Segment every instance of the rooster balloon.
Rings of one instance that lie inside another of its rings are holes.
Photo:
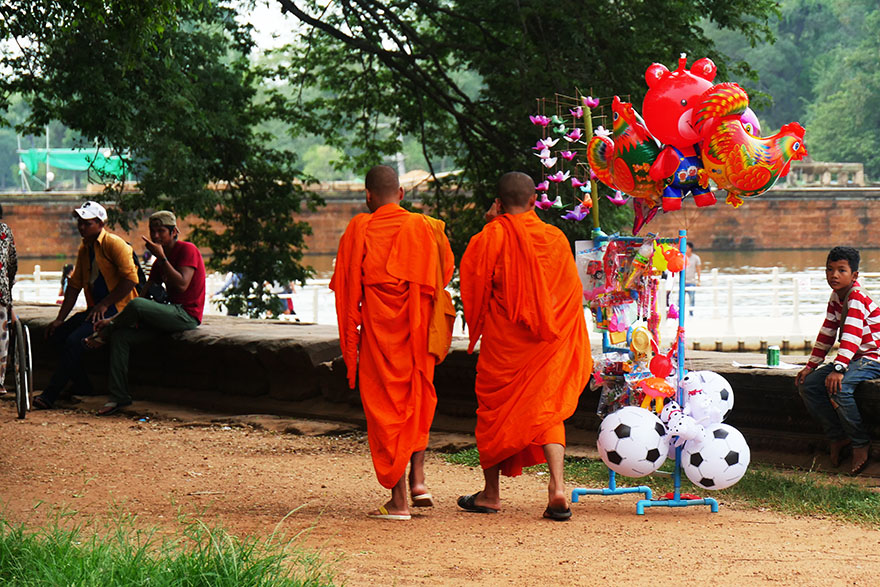
[[[661,149],[659,144],[648,131],[643,122],[630,103],[623,102],[615,95],[612,106],[613,131],[610,138],[599,133],[589,141],[587,148],[587,158],[590,166],[601,182],[610,187],[634,198],[643,199],[652,207],[659,204],[664,185],[662,181],[653,179],[649,172]]]
[[[805,129],[796,122],[785,124],[778,133],[765,138],[754,136],[740,118],[748,106],[748,94],[735,83],[722,83],[706,92],[695,112],[695,128],[701,135],[703,169],[699,172],[701,186],[707,187],[709,178],[720,188],[728,191],[727,202],[737,208],[743,202],[742,198],[756,196],[770,189],[778,179],[788,173],[791,161],[801,159],[808,154],[803,141]]]

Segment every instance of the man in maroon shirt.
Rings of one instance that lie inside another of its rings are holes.
[[[162,210],[151,215],[149,221],[150,238],[142,237],[146,247],[155,257],[147,284],[140,297],[133,300],[115,318],[96,323],[96,332],[86,343],[93,348],[110,343],[109,391],[114,398],[98,411],[98,415],[108,415],[133,402],[128,386],[128,365],[131,344],[151,341],[162,335],[196,328],[201,323],[205,300],[206,275],[202,256],[196,246],[189,242],[178,240],[179,232],[174,213]],[[147,298],[163,284],[167,293],[167,304]]]

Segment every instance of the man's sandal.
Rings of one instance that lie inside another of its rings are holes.
[[[38,410],[48,410],[53,409],[53,406],[45,399],[41,396],[37,396],[32,399],[32,405],[33,409]]]
[[[96,349],[100,348],[106,344],[107,340],[100,336],[100,332],[96,331],[89,335],[84,338],[83,341],[84,346],[90,349]]]
[[[131,404],[130,403],[124,404],[119,404],[116,402],[106,402],[103,407],[99,409],[96,413],[97,416],[107,416],[118,413],[123,408]]]
[[[853,455],[851,475],[855,476],[860,474],[865,469],[869,462],[870,458],[870,445],[865,445],[867,446],[853,448]]]
[[[427,492],[416,495],[414,494],[411,495],[412,503],[413,507],[433,507],[434,503],[432,494]]]
[[[390,520],[395,521],[406,521],[411,519],[411,514],[391,514],[384,505],[378,508],[377,512],[369,512],[367,516],[374,519]]]
[[[477,493],[459,497],[456,504],[463,510],[474,513],[493,514],[497,513],[499,510],[491,507],[478,505],[474,502],[480,492]]]
[[[830,460],[831,466],[835,468],[839,467],[843,458],[845,458],[850,451],[851,447],[851,441],[848,439],[840,439],[832,442],[830,446]]]

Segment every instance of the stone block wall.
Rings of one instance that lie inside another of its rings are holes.
[[[641,232],[652,232],[665,236],[676,236],[679,229],[686,229],[697,250],[823,249],[829,249],[835,245],[847,244],[861,248],[880,248],[880,231],[870,229],[880,221],[880,188],[844,188],[831,191],[805,188],[797,190],[775,190],[755,198],[746,198],[742,206],[735,209],[720,198],[718,203],[712,207],[697,208],[691,199],[685,199],[682,211],[657,215]]]
[[[335,327],[303,325],[212,316],[198,329],[170,336],[159,344],[133,349],[129,379],[135,400],[150,400],[240,414],[264,413],[333,420],[333,406],[360,406],[358,394],[348,389],[345,367],[341,359]],[[728,422],[744,433],[752,448],[795,454],[824,452],[826,446],[821,431],[806,411],[793,383],[796,371],[733,368],[732,360],[747,364],[761,361],[759,355],[695,352],[689,355],[687,367],[692,370],[712,370],[726,377],[735,391],[735,406]],[[477,405],[474,389],[477,355],[466,354],[466,340],[457,340],[446,360],[436,368],[437,413],[449,421],[472,423]],[[37,390],[44,388],[54,368],[54,355],[43,338],[43,331],[57,312],[57,307],[22,305],[15,310],[31,328]],[[863,383],[857,391],[857,399],[874,438],[880,438],[880,380]],[[596,413],[600,392],[587,389],[581,396],[577,410],[567,424],[591,433],[598,429],[600,421]],[[97,391],[106,393],[107,349],[87,353],[87,366]],[[805,361],[806,357],[786,357],[787,362]]]

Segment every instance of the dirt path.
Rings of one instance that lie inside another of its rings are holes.
[[[502,482],[505,509],[498,515],[469,514],[456,509],[455,497],[479,489],[480,471],[445,463],[440,455],[429,452],[426,466],[430,487],[439,503],[405,523],[368,520],[363,514],[385,500],[372,471],[365,439],[301,436],[220,424],[205,426],[199,414],[140,422],[130,417],[99,418],[79,411],[34,412],[24,421],[15,420],[12,401],[0,401],[0,501],[7,520],[41,525],[55,506],[76,510],[80,518],[108,516],[115,502],[144,523],[175,530],[176,511],[203,512],[202,519],[219,522],[232,532],[267,534],[294,508],[281,527],[291,534],[312,526],[307,543],[338,561],[339,579],[349,585],[558,585],[624,581],[629,584],[802,585],[876,585],[880,574],[880,532],[817,518],[792,518],[765,512],[741,509],[721,501],[720,512],[712,515],[706,507],[649,509],[644,516],[635,515],[635,496],[585,497],[573,507],[573,520],[559,524],[540,519],[545,503],[545,478],[533,474]]]

